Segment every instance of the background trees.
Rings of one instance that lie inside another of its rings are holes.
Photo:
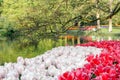
[[[97,21],[99,25],[98,25],[100,28],[100,21],[101,19],[101,24],[104,25],[108,24],[108,19],[112,18],[114,26],[115,25],[119,25],[120,23],[120,19],[119,21],[120,15],[119,17],[120,13],[118,13],[120,9],[120,1],[118,0],[116,0],[112,1],[110,5],[109,4],[111,0],[48,0],[50,1],[46,0],[3,0],[5,1],[1,2],[1,14],[0,21],[1,28],[6,28],[7,30],[7,31],[11,32],[9,35],[14,33],[15,34],[23,35],[26,40],[30,42],[37,42],[42,38],[44,38],[52,36],[58,37],[61,34],[65,32],[66,32],[69,27],[73,26],[75,20],[79,22],[80,25],[81,21],[85,25],[96,25],[96,21]],[[10,31],[13,30],[13,33]],[[112,7],[110,6],[111,4],[112,6]],[[111,31],[111,29],[108,30]],[[97,13],[97,18],[96,16]]]

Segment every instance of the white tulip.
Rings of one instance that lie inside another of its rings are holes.
[[[31,72],[30,72],[25,75],[21,76],[21,80],[36,80],[37,77],[36,77],[35,73]]]
[[[25,64],[23,63],[25,62],[23,58],[24,57],[18,57],[17,59],[17,63]]]
[[[21,63],[17,63],[13,65],[15,66],[14,67],[19,74],[21,74],[24,70],[24,65],[20,64]]]
[[[31,64],[31,63],[30,59],[26,58],[25,59],[24,61],[26,62],[23,64],[27,65]]]
[[[51,64],[51,59],[47,59],[46,61],[45,59],[45,68],[49,67]]]
[[[8,72],[6,76],[7,77],[12,77],[10,76],[15,77],[17,77],[15,78],[19,77],[19,75],[17,71],[16,70],[12,70]]]
[[[2,66],[0,66],[0,80],[5,77],[6,73],[7,73],[4,67]]]
[[[18,80],[20,79],[13,76],[8,77],[1,80]]]
[[[48,72],[50,76],[55,76],[57,69],[55,68],[56,67],[51,65],[48,69]]]
[[[41,63],[40,67],[41,69],[45,69],[45,63]]]

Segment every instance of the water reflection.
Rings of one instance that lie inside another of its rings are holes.
[[[32,46],[25,47],[23,45],[21,49],[20,47],[20,44],[22,44],[17,41],[1,40],[0,41],[0,64],[4,63],[5,62],[15,62],[18,56],[29,57],[27,58],[32,57],[33,57],[41,54],[45,52],[46,52],[46,51],[58,46],[73,45],[85,43],[91,41],[96,41],[111,40],[120,40],[120,37],[103,36],[93,36],[95,35],[89,36],[79,36],[67,35],[63,35],[65,36],[60,36],[58,40],[57,41],[50,39],[44,39],[39,41],[38,47],[35,51],[34,49],[34,45]]]
[[[38,55],[42,54],[48,50],[50,50],[55,47],[59,46],[63,46],[65,44],[62,42],[65,42],[61,39],[57,41],[55,41],[51,39],[42,39],[44,40],[40,40],[38,44],[38,48],[36,49],[34,49],[34,45],[32,46],[33,45],[28,46],[24,47],[26,46],[19,46],[22,44],[18,42],[20,41],[15,40],[13,41],[5,40],[1,40],[0,43],[0,65],[6,62],[15,62],[18,56],[21,56],[27,58],[34,57]]]
[[[97,41],[110,40],[118,40],[119,42],[120,38],[120,37],[113,36],[115,37],[109,36],[93,36],[95,35],[89,36],[79,36],[67,35],[63,35],[65,36],[60,36],[61,39],[64,39],[65,45],[73,45],[80,44],[92,41]]]

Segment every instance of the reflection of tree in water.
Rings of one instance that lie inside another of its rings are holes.
[[[74,22],[74,26],[78,26],[78,20],[75,20]]]

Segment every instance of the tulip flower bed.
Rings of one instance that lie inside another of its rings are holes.
[[[101,49],[94,47],[90,47],[74,46],[59,46],[61,47],[53,48],[53,49],[46,52],[42,55],[39,55],[33,58],[26,58],[18,57],[16,63],[6,63],[2,66],[0,66],[0,80],[57,80],[57,79],[60,74],[75,68],[84,67],[82,66],[88,62],[85,60],[88,55],[92,54],[96,55],[100,53],[102,49]]]
[[[79,46],[93,46],[98,48],[102,48],[103,49],[101,53],[101,54],[96,55],[96,56],[92,54],[91,54],[85,59],[89,62],[86,64],[81,68],[73,69],[72,71],[68,71],[64,73],[58,77],[58,80],[120,80],[120,41],[102,41],[100,42],[91,42],[84,44],[76,45]]]

